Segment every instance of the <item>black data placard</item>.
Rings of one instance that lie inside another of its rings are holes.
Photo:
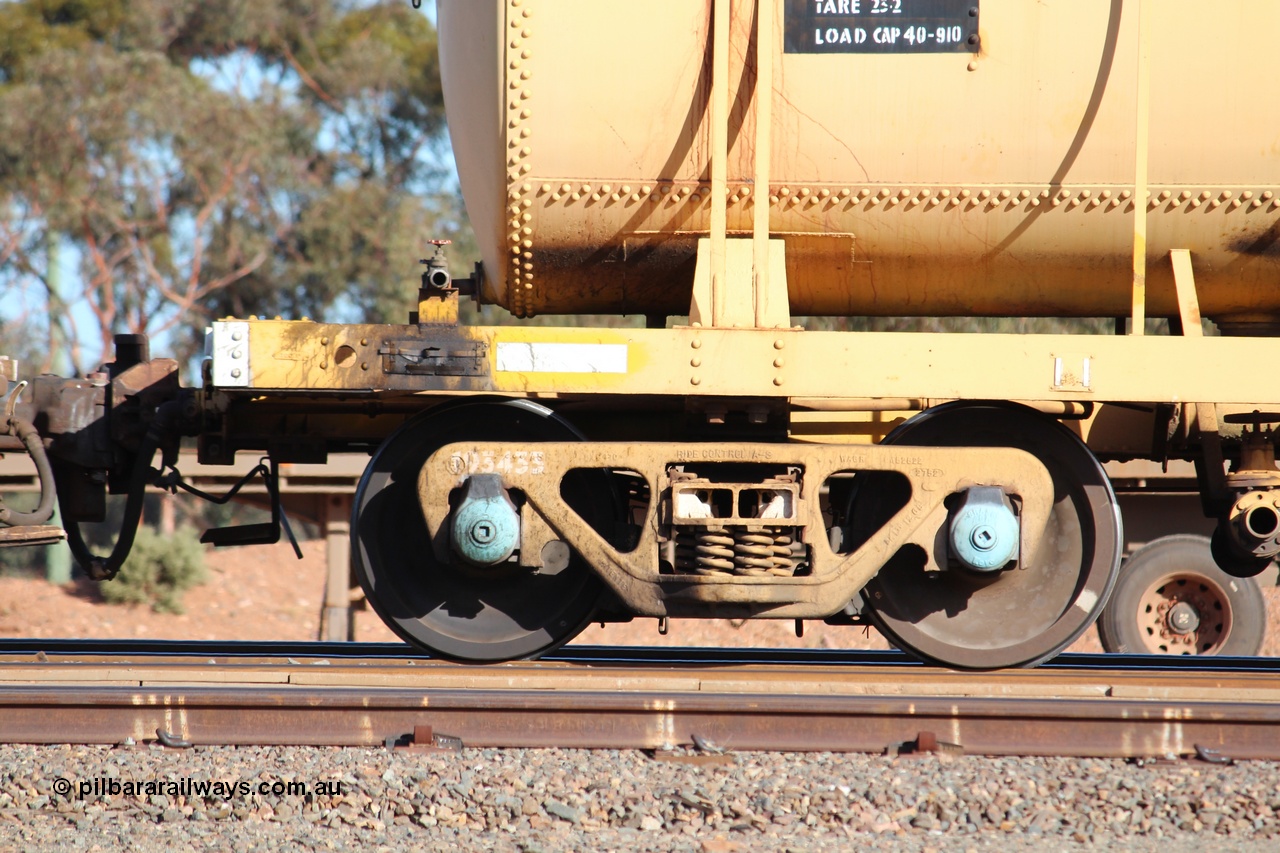
[[[910,53],[979,52],[979,0],[785,0],[785,52],[790,53]]]

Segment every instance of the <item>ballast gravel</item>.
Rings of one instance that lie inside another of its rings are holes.
[[[459,753],[426,754],[370,748],[328,748],[0,746],[0,850],[272,851],[333,850],[663,851],[852,850],[1036,850],[1070,848],[1161,851],[1272,850],[1280,846],[1280,762],[1242,762],[1229,766],[1184,760],[1141,765],[1115,760],[926,756],[894,758],[856,754],[731,753],[725,764],[660,760],[643,751],[468,748]]]

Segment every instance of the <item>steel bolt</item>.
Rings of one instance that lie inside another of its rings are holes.
[[[469,534],[474,541],[480,544],[487,544],[493,541],[496,535],[496,529],[490,520],[482,520],[475,523],[470,530]]]
[[[976,548],[983,551],[989,551],[997,544],[997,538],[993,530],[988,525],[980,525],[973,530],[970,537],[971,544]]]

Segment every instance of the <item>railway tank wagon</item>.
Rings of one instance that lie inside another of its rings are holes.
[[[452,280],[441,252],[429,262],[409,324],[393,326],[227,318],[212,325],[203,387],[180,389],[172,364],[125,345],[103,386],[39,379],[15,416],[43,424],[39,453],[52,455],[72,546],[106,490],[139,493],[157,447],[170,457],[178,435],[197,435],[203,462],[229,461],[237,451],[266,451],[270,462],[322,459],[329,450],[370,449],[352,520],[352,566],[376,612],[403,638],[435,654],[478,662],[535,656],[571,639],[591,619],[735,617],[875,623],[898,646],[926,660],[963,669],[1031,665],[1054,656],[1094,623],[1115,586],[1122,538],[1117,503],[1101,460],[1193,460],[1218,565],[1241,577],[1262,571],[1280,550],[1280,480],[1271,425],[1280,420],[1280,383],[1270,374],[1280,349],[1280,119],[1266,107],[1270,35],[1280,30],[1280,7],[1265,0],[1228,0],[1209,7],[1186,0],[699,0],[444,0],[438,14],[446,103],[462,187],[483,256],[470,280]],[[1114,336],[812,332],[799,318],[817,316],[1113,317]],[[518,317],[570,313],[644,314],[646,329],[460,324],[461,298],[500,305]],[[97,577],[110,576],[120,557],[95,558],[80,544],[76,553]],[[261,540],[271,530],[210,531],[219,544]],[[1147,317],[1167,317],[1175,334],[1145,335]],[[75,399],[79,415],[50,418]]]

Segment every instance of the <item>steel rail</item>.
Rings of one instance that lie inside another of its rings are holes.
[[[10,688],[0,694],[0,740],[11,743],[113,743],[154,740],[158,729],[192,744],[379,745],[425,726],[461,739],[468,747],[665,748],[692,744],[694,735],[734,750],[879,752],[928,732],[970,754],[1128,757],[1190,755],[1200,745],[1234,758],[1280,759],[1280,703],[1242,703],[1226,706],[1210,702],[1168,703],[1133,701],[1046,700],[975,697],[785,696],[758,694],[613,693],[586,691],[546,691],[226,688],[192,687],[170,690]]]
[[[1015,755],[1142,756],[1190,755],[1200,746],[1234,758],[1280,758],[1280,685],[1268,672],[1184,672],[1065,668],[964,674],[902,663],[861,665],[838,662],[773,665],[758,663],[682,665],[559,660],[472,667],[406,657],[268,659],[245,655],[213,666],[206,655],[113,658],[43,653],[0,659],[0,743],[116,743],[164,738],[199,744],[379,745],[424,727],[460,738],[469,747],[567,747],[660,749],[710,741],[734,750],[879,751],[930,732],[923,740],[957,744],[968,754]]]
[[[0,638],[0,662],[12,657],[42,653],[61,656],[102,656],[239,658],[237,657],[412,660],[433,660],[404,643],[367,643],[299,641],[137,640],[56,638]],[[568,646],[539,659],[544,662],[680,665],[718,665],[763,664],[927,667],[910,656],[895,650],[592,646]],[[1037,670],[1075,670],[1173,672],[1255,672],[1280,674],[1280,658],[1262,657],[1139,655],[1067,653],[1038,666]]]

